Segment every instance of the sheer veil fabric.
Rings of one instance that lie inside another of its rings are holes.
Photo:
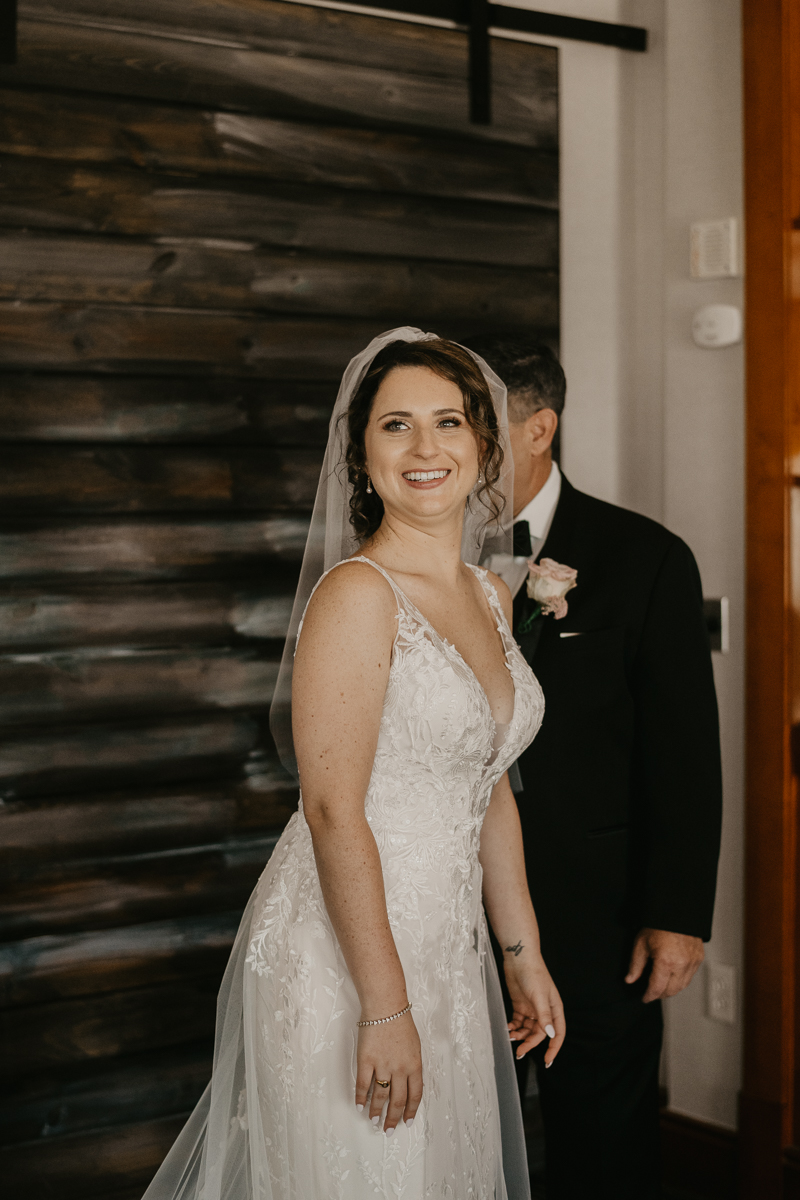
[[[363,1179],[359,1191],[350,1190],[357,1181],[344,1172],[335,1187],[303,1192],[296,1187],[292,1168],[276,1173],[275,1156],[280,1152],[272,1129],[265,1129],[264,1116],[272,1102],[265,1094],[264,1038],[279,1027],[269,1021],[281,1013],[265,1012],[263,972],[252,969],[254,937],[263,918],[264,898],[258,891],[279,855],[279,846],[245,910],[219,993],[212,1079],[149,1188],[143,1200],[288,1200],[326,1200],[365,1194]],[[349,520],[349,490],[343,465],[346,433],[339,419],[377,352],[394,340],[432,340],[434,335],[403,327],[383,334],[351,361],[345,373],[336,404],[271,718],[272,727],[285,766],[296,773],[290,726],[291,666],[295,643],[308,599],[323,574],[357,550]],[[487,1116],[496,1130],[498,1116],[502,1150],[496,1154],[491,1183],[469,1192],[477,1200],[531,1200],[521,1112],[500,986],[481,911],[470,918],[470,945],[474,934],[480,1010],[488,1011],[491,1032],[484,1057],[493,1060],[498,1112]],[[500,423],[507,464],[500,486],[508,498],[502,527],[491,522],[489,511],[473,501],[466,514],[462,557],[473,565],[488,554],[511,553],[512,469],[508,449],[505,387],[474,354],[489,384]],[[463,1200],[460,1188],[366,1189],[375,1195],[412,1200],[440,1199]],[[527,668],[504,625],[507,659],[519,691]],[[527,727],[542,719],[536,696],[515,720]],[[355,1032],[342,1028],[338,1036],[348,1041],[345,1058],[354,1056]],[[431,1100],[430,1121],[446,1123],[446,1113]],[[452,1154],[458,1157],[458,1123],[449,1136]],[[301,839],[297,813],[287,846]],[[480,711],[479,688],[473,676],[472,708]],[[314,862],[307,835],[303,853]],[[404,1131],[391,1141],[393,1146],[409,1135]],[[436,681],[441,680],[442,665],[435,664]],[[427,641],[423,656],[433,654]],[[348,1147],[330,1152],[344,1156]],[[371,1136],[381,1136],[364,1122]],[[504,621],[498,609],[498,630]],[[351,1080],[345,1080],[349,1097]]]

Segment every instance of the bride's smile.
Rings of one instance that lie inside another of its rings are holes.
[[[447,477],[450,473],[450,469],[443,469],[443,470],[403,472],[403,476],[412,486],[420,488],[427,488],[438,486],[441,480]]]

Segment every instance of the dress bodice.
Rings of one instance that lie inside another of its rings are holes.
[[[383,568],[363,555],[350,561],[368,562],[388,580],[398,603],[396,636],[378,743],[378,754],[401,754],[407,767],[411,759],[433,774],[468,773],[475,784],[487,784],[490,789],[532,740],[541,724],[544,708],[542,692],[511,633],[499,599],[486,570],[471,565],[485,595],[503,645],[506,664],[514,684],[514,709],[511,721],[504,726],[495,723],[487,696],[476,676],[454,645],[441,636]]]
[[[440,636],[384,568],[364,555],[344,561],[368,563],[382,574],[392,588],[397,604],[397,627],[374,764],[366,801],[366,814],[381,851],[385,871],[390,862],[404,858],[403,847],[417,860],[423,844],[425,860],[456,861],[476,852],[482,821],[496,782],[533,739],[541,724],[545,705],[541,688],[514,640],[495,589],[485,569],[471,566],[485,595],[503,645],[506,664],[514,683],[514,707],[511,721],[505,726],[496,725],[485,690],[456,647]]]

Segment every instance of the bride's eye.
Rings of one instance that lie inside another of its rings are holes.
[[[448,417],[441,420],[440,427],[448,427],[457,428],[462,425],[461,419],[457,417]]]
[[[394,419],[390,421],[383,427],[385,431],[393,432],[408,428],[405,422],[398,419]]]

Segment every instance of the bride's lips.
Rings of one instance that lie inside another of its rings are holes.
[[[450,469],[434,469],[426,471],[413,471],[403,472],[402,476],[409,485],[417,489],[425,490],[429,490],[438,486],[446,480],[450,473]]]

